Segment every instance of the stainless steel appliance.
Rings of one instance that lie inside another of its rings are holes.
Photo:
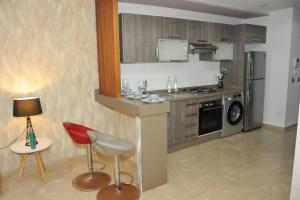
[[[212,101],[204,102],[200,103],[199,108],[199,136],[214,132],[219,131],[222,129],[222,113],[223,109],[222,102],[221,100],[215,100],[217,101]]]
[[[249,131],[253,129],[261,127],[262,122],[263,118],[264,98],[265,78],[266,54],[266,52],[252,51],[245,53],[245,57],[244,86],[244,101],[245,113],[243,127],[243,131]]]
[[[220,136],[223,137],[229,136],[237,133],[241,132],[243,124],[243,118],[244,110],[243,101],[243,97],[242,93],[235,93],[237,94],[232,94],[224,95],[223,98],[223,104],[224,108],[223,117],[223,128]]]

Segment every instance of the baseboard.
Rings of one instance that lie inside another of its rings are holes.
[[[168,153],[172,153],[183,149],[197,145],[203,143],[208,142],[217,139],[221,138],[220,137],[220,131],[219,131],[206,135],[196,138],[193,139],[193,140],[183,143],[170,146],[168,146]]]
[[[286,127],[281,127],[273,125],[267,124],[263,124],[263,127],[269,129],[271,129],[277,131],[284,132],[291,128],[293,128],[298,125],[296,124]]]

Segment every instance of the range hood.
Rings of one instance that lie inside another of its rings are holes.
[[[193,54],[198,53],[200,54],[213,52],[217,50],[218,48],[218,47],[212,44],[207,42],[208,41],[197,40],[199,41],[193,42],[188,43],[190,44],[190,48],[189,49]]]

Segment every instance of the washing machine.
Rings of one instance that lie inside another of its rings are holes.
[[[243,103],[243,93],[241,92],[239,93],[238,93],[223,95],[223,104],[224,108],[223,113],[223,128],[221,133],[221,137],[225,137],[230,136],[234,134],[240,133],[242,129],[243,123],[244,108]]]

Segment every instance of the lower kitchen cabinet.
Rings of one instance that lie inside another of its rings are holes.
[[[168,118],[168,144],[169,146],[182,143],[197,137],[198,136],[199,118],[199,100],[197,99],[192,99],[194,100],[177,101],[171,102],[171,109]]]

